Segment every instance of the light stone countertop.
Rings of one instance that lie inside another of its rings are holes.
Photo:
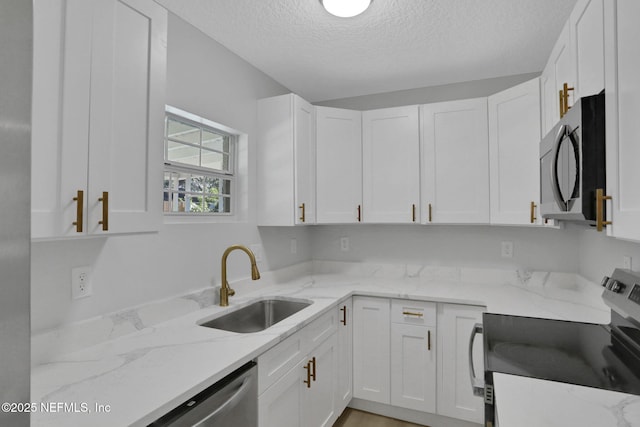
[[[323,274],[329,267],[321,265],[316,268],[320,273],[279,281],[275,275],[263,278],[258,289],[255,285],[233,284],[238,294],[231,298],[229,307],[209,306],[84,349],[58,356],[32,368],[31,402],[61,402],[74,405],[58,412],[43,413],[39,410],[31,415],[31,426],[109,426],[146,425],[192,396],[261,354],[352,295],[362,295],[478,305],[486,306],[488,312],[602,323],[608,323],[610,319],[609,309],[601,301],[599,288],[579,278],[583,283],[575,284],[576,276],[548,273],[503,272],[468,269],[448,269],[434,270],[404,265],[401,274],[392,267],[343,268],[336,274]],[[266,296],[281,296],[310,300],[312,305],[262,332],[247,334],[240,334],[201,327],[196,324],[198,320],[214,317]],[[110,405],[109,413],[95,412],[96,405]],[[90,412],[85,412],[82,402]]]
[[[495,396],[497,408],[497,416],[500,427],[640,427],[640,396],[574,385],[497,373],[494,373]]]

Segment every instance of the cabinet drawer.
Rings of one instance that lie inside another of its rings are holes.
[[[402,300],[392,299],[391,318],[392,323],[397,323],[427,326],[436,326],[436,303],[423,301]]]
[[[304,340],[304,332],[298,332],[277,345],[258,357],[257,361],[258,365],[258,393],[259,395],[267,389],[301,361],[305,357]]]
[[[323,315],[304,328],[303,333],[305,334],[304,338],[306,343],[306,351],[310,351],[316,347],[332,334],[337,331],[337,310],[333,309]]]

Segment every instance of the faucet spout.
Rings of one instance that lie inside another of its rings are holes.
[[[255,256],[251,250],[245,246],[241,245],[232,245],[226,249],[222,256],[221,267],[221,277],[220,300],[220,306],[228,306],[228,297],[235,295],[235,291],[229,286],[227,279],[227,259],[230,253],[235,250],[240,250],[246,253],[250,259],[251,267],[251,276],[252,280],[257,280],[261,277],[256,262]]]

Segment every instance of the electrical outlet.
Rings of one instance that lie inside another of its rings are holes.
[[[341,237],[340,240],[340,250],[343,251],[349,251],[349,238],[347,237]]]
[[[627,255],[623,256],[623,268],[631,270],[632,268],[632,260],[631,256],[625,256]]]
[[[513,242],[509,241],[505,241],[501,242],[501,256],[505,258],[512,258],[513,256]]]
[[[91,267],[80,267],[76,268],[73,268],[71,272],[72,277],[71,284],[71,293],[72,299],[77,299],[87,297],[92,294],[91,273]]]
[[[293,238],[290,241],[290,248],[291,254],[296,254],[297,252],[297,239]]]

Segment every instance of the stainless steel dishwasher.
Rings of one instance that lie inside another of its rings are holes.
[[[257,362],[251,361],[208,388],[189,399],[182,404],[149,425],[154,427],[158,426],[185,427],[189,426],[208,427],[240,427],[252,427],[257,426]]]

